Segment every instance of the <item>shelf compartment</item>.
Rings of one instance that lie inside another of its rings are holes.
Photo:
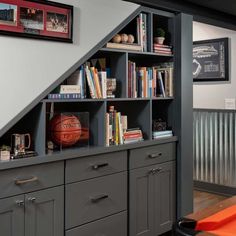
[[[0,138],[0,146],[4,145],[11,146],[11,153],[15,153],[14,152],[12,137],[13,134],[29,134],[30,136],[31,142],[30,148],[25,150],[26,152],[29,151],[33,151],[37,152],[35,154],[41,155],[45,154],[44,150],[45,150],[44,146],[45,134],[44,132],[45,122],[44,118],[45,114],[45,106],[42,102],[34,108],[18,122],[6,133]],[[28,140],[27,143],[28,145]]]
[[[128,53],[128,60],[135,62],[137,67],[150,67],[157,66],[161,63],[166,63],[173,62],[173,56],[157,56],[157,54],[156,53],[144,54],[145,55],[133,53]]]
[[[151,104],[150,100],[127,100],[125,101],[107,101],[107,110],[108,112],[110,106],[114,106],[114,109],[121,113],[121,115],[125,115],[127,116],[128,124],[128,128],[140,128],[142,131],[144,140],[146,140],[150,139],[151,135]]]
[[[109,51],[103,51],[99,50],[90,60],[101,58],[105,58],[106,62],[106,68],[110,68],[108,69],[107,70],[107,78],[116,78],[116,88],[115,97],[118,98],[122,97],[126,97],[126,82],[127,72],[125,68],[126,68],[127,55],[125,52]]]
[[[167,129],[172,129],[173,125],[173,99],[155,99],[157,100],[152,100],[152,121],[154,120],[158,120],[158,119],[162,120],[162,121],[167,123]]]
[[[50,119],[50,114],[69,113],[75,114],[80,113],[87,113],[88,115],[88,125],[84,125],[89,129],[89,136],[88,145],[91,146],[104,146],[104,136],[105,136],[104,132],[105,126],[104,121],[105,105],[104,101],[96,101],[94,102],[83,102],[85,103],[68,102],[64,103],[58,102],[47,103],[47,115],[46,119],[48,124]],[[73,146],[66,148],[69,149],[78,148],[78,147],[77,143],[75,146],[71,145]],[[48,125],[47,124],[47,130],[50,130]],[[50,134],[48,134],[49,138]],[[83,146],[85,145],[81,145],[81,147]]]
[[[158,28],[162,28],[165,32],[165,38],[164,45],[169,45],[173,46],[174,40],[173,36],[174,34],[174,21],[172,17],[161,16],[156,14],[153,14],[153,19],[152,17],[153,23],[152,21],[153,31],[153,42],[154,44],[154,39],[157,27]]]

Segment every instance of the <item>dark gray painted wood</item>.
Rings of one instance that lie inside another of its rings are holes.
[[[168,161],[176,159],[175,158],[176,152],[175,143],[167,143],[169,144],[164,144],[147,147],[141,148],[131,149],[130,152],[129,161],[129,165],[130,169],[146,166]]]
[[[127,170],[127,151],[123,151],[121,152],[117,152],[99,155],[73,160],[66,161],[65,178],[65,182],[68,183],[84,180],[111,174],[124,171]]]
[[[94,222],[66,231],[66,236],[117,236],[126,236],[127,234],[127,212],[125,211],[120,213],[98,220]]]
[[[164,233],[170,231],[175,220],[176,207],[175,202],[176,197],[175,186],[175,162],[173,161],[161,164],[153,165],[146,167],[136,169],[130,171],[129,182],[130,187],[129,190],[129,208],[130,232],[130,236],[137,236],[135,235],[148,236],[159,235]]]
[[[25,195],[25,203],[26,207],[25,216],[25,236],[64,236],[64,187],[60,186],[62,187],[57,187],[39,191],[28,194]]]
[[[124,53],[113,53],[111,56],[111,70],[113,74],[111,75],[112,77],[117,79],[117,89],[118,93],[116,97],[127,97],[126,94],[127,89],[125,85],[126,85],[127,72],[126,68],[127,58],[127,53],[123,52]]]
[[[63,162],[58,162],[54,163],[41,165],[38,165],[10,170],[0,171],[0,198],[2,198],[23,193],[42,189],[54,186],[64,184],[64,167]],[[21,181],[30,180],[26,183],[16,183],[16,181]]]
[[[154,213],[154,207],[153,203],[154,199],[153,179],[150,172],[151,168],[149,167],[140,168],[135,170],[130,171],[129,180],[129,236],[154,236],[154,223],[153,219]]]
[[[59,152],[56,152],[50,155],[27,158],[17,159],[19,160],[4,161],[0,162],[0,170],[12,169],[15,168],[19,167],[35,165],[45,163],[56,162],[64,160],[73,159],[80,157],[84,157],[88,156],[114,152],[118,151],[127,150],[139,147],[144,147],[165,143],[175,142],[178,140],[177,136],[174,136],[166,139],[152,140],[144,140],[146,141],[131,144],[115,146],[107,147],[97,147],[81,148]]]
[[[24,195],[21,195],[17,196],[0,200],[0,234],[3,236],[25,236],[24,233]]]
[[[145,7],[147,6],[142,6],[142,11],[147,12],[149,12],[157,15],[166,17],[170,18],[175,16],[176,15],[172,12],[168,11],[164,11],[160,9]]]
[[[157,169],[159,168],[160,171],[153,175],[154,181],[154,207],[155,211],[154,216],[155,235],[159,235],[169,231],[172,229],[172,226],[175,221],[176,207],[175,201],[176,199],[176,194],[175,187],[176,183],[175,168],[175,162],[168,162],[166,163],[157,165],[152,168]]]
[[[127,209],[127,172],[122,172],[116,174],[97,178],[66,185],[66,194],[65,192],[66,199],[65,203],[66,215],[66,230],[98,219],[113,214],[123,211]]]
[[[35,145],[35,150],[38,154],[39,155],[45,155],[46,136],[46,104],[44,103],[39,104],[41,105],[39,113],[38,121],[36,126]]]
[[[197,190],[209,192],[221,195],[231,196],[236,195],[236,188],[234,187],[225,186],[212,183],[198,181],[194,181],[194,189],[199,189]]]
[[[175,75],[176,79],[175,86],[175,97],[178,98],[173,101],[174,109],[174,126],[175,134],[179,137],[179,141],[177,145],[177,207],[178,205],[177,216],[180,217],[192,212],[193,208],[193,154],[193,100],[192,57],[192,16],[184,14],[178,14],[175,19],[175,59]]]

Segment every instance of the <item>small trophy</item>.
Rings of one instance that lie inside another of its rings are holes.
[[[117,85],[116,80],[116,78],[107,78],[107,98],[115,98],[115,94],[114,94],[116,90]]]

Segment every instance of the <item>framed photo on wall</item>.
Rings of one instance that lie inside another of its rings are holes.
[[[15,36],[26,37],[49,40],[59,41],[72,43],[73,25],[73,6],[68,5],[49,1],[41,0],[0,0],[0,34]]]
[[[201,82],[218,81],[229,81],[229,38],[219,38],[217,39],[213,39],[198,41],[193,42],[193,81]]]

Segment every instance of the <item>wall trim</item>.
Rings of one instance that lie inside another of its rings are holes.
[[[194,189],[211,193],[213,193],[221,195],[230,196],[236,195],[236,186],[235,188],[233,187],[225,186],[212,183],[210,183],[199,181],[194,181]]]

